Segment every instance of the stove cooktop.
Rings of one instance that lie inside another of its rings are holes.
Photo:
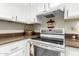
[[[58,40],[55,38],[51,39],[47,38],[43,38],[37,37],[38,38],[33,38],[31,39],[42,41],[46,42],[51,43],[62,45],[63,45],[63,40]]]

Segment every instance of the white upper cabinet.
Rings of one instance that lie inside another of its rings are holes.
[[[25,4],[23,3],[14,3],[12,4],[11,4],[13,8],[13,12],[12,13],[14,17],[18,16],[17,17],[17,19],[15,18],[18,23],[19,22],[27,23],[26,15],[27,17],[26,12]]]
[[[28,17],[30,18],[28,18],[29,22],[30,23],[38,23],[36,16],[41,12],[44,11],[44,4],[42,3],[33,3],[29,4],[29,10],[28,8],[29,12],[28,10],[29,14]]]
[[[79,18],[79,4],[77,3],[68,3],[66,4],[65,5],[65,11],[64,18],[67,19],[75,19]]]
[[[9,5],[13,8],[10,8],[11,12],[12,15],[10,16],[13,17],[14,20],[18,22],[27,23],[26,20],[27,22],[26,17],[26,11],[25,4],[23,3],[10,3],[12,4],[7,4]]]
[[[14,11],[12,6],[8,4],[4,3],[0,3],[0,18],[7,19],[7,20],[11,20],[11,19],[13,15],[13,11]]]
[[[26,22],[27,21],[26,18],[26,13],[25,4],[23,3],[1,3],[0,6],[0,17],[6,20],[7,19],[8,20],[20,22]]]
[[[53,3],[48,3],[48,7],[53,8],[54,7]]]
[[[38,21],[36,17],[39,13],[45,12],[47,10],[48,6],[46,3],[1,3],[0,6],[0,18],[4,18],[2,19],[7,20],[14,21],[24,23],[38,23]]]

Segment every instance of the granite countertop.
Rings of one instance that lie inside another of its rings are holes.
[[[74,47],[75,48],[79,48],[79,39],[72,40],[74,39],[71,38],[66,38],[66,46]]]
[[[0,38],[0,45],[1,45],[13,42],[26,39],[31,38],[38,37],[40,35],[34,35],[30,36],[20,36],[12,37],[4,38]]]

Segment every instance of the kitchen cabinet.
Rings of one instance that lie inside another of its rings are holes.
[[[45,12],[45,10],[49,9],[48,8],[48,4],[46,3],[3,3],[1,4],[0,5],[0,18],[4,18],[2,19],[7,20],[18,22],[25,23],[38,23],[36,15],[40,13]]]
[[[33,3],[29,4],[29,12],[28,10],[29,14],[28,16],[29,18],[28,17],[29,23],[37,23],[37,20],[36,15],[43,11],[44,11],[44,3]]]
[[[68,3],[64,4],[65,6],[64,18],[66,19],[70,19],[77,18],[79,15],[79,4],[77,3]]]
[[[12,13],[14,17],[18,16],[17,17],[17,19],[15,17],[16,20],[18,22],[27,23],[27,12],[28,12],[25,5],[27,4],[24,3],[15,3],[11,4],[13,8],[13,13]]]
[[[0,3],[0,19],[11,20],[12,22],[12,19],[11,19],[13,15],[12,16],[13,11],[13,7],[11,7],[11,5],[4,3]]]
[[[79,48],[70,47],[66,47],[66,56],[79,56]]]
[[[54,7],[53,3],[48,3],[48,8],[53,8]]]
[[[16,22],[27,23],[26,15],[27,17],[26,13],[27,9],[26,11],[25,4],[23,3],[10,3],[12,4],[7,4],[11,6],[10,10],[12,15],[11,14],[12,20],[13,18]]]
[[[64,4],[59,4],[61,5],[58,5],[54,7],[50,8],[54,11],[59,9],[64,12],[65,6]]]
[[[25,56],[24,52],[26,51],[24,49],[20,49],[22,50],[19,50],[16,52],[8,56]]]
[[[26,39],[25,43],[26,42],[25,46],[26,45],[27,46],[23,48],[25,49],[24,52],[25,50],[24,54],[27,56],[30,56],[30,44],[29,39]]]
[[[0,46],[0,57],[2,55],[7,56],[14,55],[18,55],[18,56],[22,55],[26,56],[24,55],[29,56],[29,45],[28,40],[24,39],[26,40],[22,40],[10,43],[6,44]],[[18,54],[21,53],[23,54]]]
[[[15,21],[20,22],[27,22],[26,16],[26,12],[25,5],[24,3],[1,3],[0,6],[0,18],[1,18],[5,20]]]

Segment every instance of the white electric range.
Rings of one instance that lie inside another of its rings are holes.
[[[31,45],[32,45],[32,48],[33,50],[31,51],[34,56],[62,56],[62,55],[65,55],[65,38],[64,38],[64,29],[63,28],[55,28],[56,29],[48,30],[48,29],[42,29],[41,32],[40,32],[41,34],[40,34],[40,37],[37,37],[37,38],[33,38],[33,40],[31,40]],[[34,49],[33,49],[34,48]]]

